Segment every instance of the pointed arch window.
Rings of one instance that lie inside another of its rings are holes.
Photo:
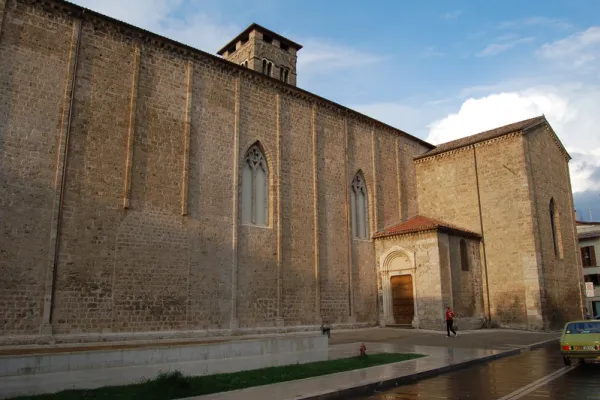
[[[556,256],[559,256],[558,241],[556,226],[555,209],[555,205],[554,200],[552,197],[549,204],[549,210],[551,227],[554,250]]]
[[[254,144],[247,152],[244,159],[242,175],[242,223],[263,226],[268,226],[269,182],[269,174],[266,159],[258,144]]]
[[[366,187],[361,173],[359,171],[355,176],[352,182],[351,189],[351,213],[353,238],[368,239],[368,234],[369,230],[368,225],[368,205]]]

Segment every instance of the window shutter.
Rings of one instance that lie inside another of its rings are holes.
[[[590,266],[598,266],[596,262],[595,252],[595,248],[594,246],[590,246],[589,248],[590,252]]]
[[[580,248],[582,264],[583,267],[587,267],[588,265],[588,263],[586,255],[586,247],[582,247]]]

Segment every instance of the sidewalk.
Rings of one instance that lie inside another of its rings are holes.
[[[446,339],[446,331],[434,331],[411,329],[385,328],[368,328],[370,329],[332,331],[330,345],[357,342],[369,342],[388,343],[400,345],[410,345],[437,346],[457,348],[502,349],[516,348],[560,337],[560,332],[545,333],[503,329],[492,329],[465,331],[458,331],[458,338]]]
[[[330,348],[347,351],[347,357],[357,354],[360,343],[365,343],[369,353],[392,352],[427,354],[424,358],[312,378],[269,385],[210,395],[191,397],[184,400],[260,400],[268,398],[280,400],[338,399],[369,392],[375,389],[382,390],[404,383],[437,375],[473,364],[513,355],[548,344],[560,337],[559,333],[543,333],[509,330],[483,330],[459,332],[459,337],[446,339],[445,332],[386,328],[366,329],[333,332],[330,342]]]

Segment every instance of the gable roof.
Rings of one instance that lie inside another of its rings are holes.
[[[434,219],[425,216],[417,215],[404,222],[388,227],[374,234],[372,238],[380,238],[413,233],[433,230],[461,235],[470,237],[481,238],[480,234]]]
[[[492,139],[529,128],[541,123],[547,122],[547,121],[544,115],[528,119],[503,126],[449,142],[443,143],[428,152],[414,158],[415,160],[431,156],[474,144]]]

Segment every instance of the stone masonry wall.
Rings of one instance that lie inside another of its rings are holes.
[[[3,237],[0,241],[0,329],[6,334],[36,332],[42,324],[43,305],[45,289],[46,267],[54,251],[49,234],[51,225],[54,221],[53,213],[56,185],[57,152],[64,129],[68,86],[65,78],[69,72],[69,57],[74,29],[73,21],[65,16],[50,19],[41,13],[32,13],[23,8],[13,8],[12,3],[6,8],[4,0],[0,2],[0,17],[4,13],[0,28],[0,233]]]
[[[578,255],[579,249],[574,218],[574,211],[567,158],[565,153],[557,143],[553,133],[545,126],[540,126],[527,133],[526,155],[529,159],[530,172],[532,181],[535,229],[537,236],[538,253],[541,258],[540,272],[543,297],[543,309],[547,329],[561,329],[565,322],[582,317],[580,283],[581,268]],[[549,208],[551,198],[554,199],[558,253],[555,255]]]
[[[399,198],[401,210],[401,216],[402,220],[406,220],[418,214],[419,210],[418,201],[418,196],[417,171],[413,158],[430,150],[420,143],[411,142],[403,137],[398,139],[400,145],[395,147],[398,149],[399,166],[400,170],[399,177]]]
[[[541,320],[539,270],[536,255],[533,228],[533,221],[524,147],[522,134],[503,136],[499,140],[475,146],[476,150],[486,255],[492,320],[502,325],[520,328],[541,328],[540,324]]]
[[[362,170],[368,188],[370,233],[416,210],[415,181],[406,159],[428,149],[418,140],[331,103],[200,52],[190,50],[89,12],[81,16],[77,7],[53,0],[13,0],[6,9],[0,35],[0,225],[4,239],[0,244],[0,336],[45,333],[85,333],[255,328],[333,323],[375,323],[377,315],[374,245],[372,240],[352,240],[348,234],[348,188],[355,172]],[[257,141],[263,149],[269,165],[269,223],[266,228],[236,224],[240,204],[241,164],[248,148]]]
[[[479,240],[470,238],[464,238],[459,236],[449,235],[449,252],[451,269],[452,285],[452,305],[453,309],[459,318],[466,317],[483,317],[484,313],[482,283],[482,265]],[[468,270],[463,270],[461,261],[460,244],[461,240],[465,240],[467,250]]]
[[[419,214],[454,224],[461,228],[476,232],[481,233],[474,160],[472,147],[471,148],[441,154],[435,157],[417,160],[415,164],[418,193],[418,210]]]
[[[528,178],[522,135],[514,134],[417,161],[417,180],[419,187],[419,213],[436,218],[482,234],[483,225],[484,247],[481,254],[487,261],[487,266],[483,262],[483,290],[487,308],[486,272],[489,285],[489,305],[492,321],[502,326],[538,328],[541,321],[541,307],[539,297],[539,276],[535,248]],[[479,215],[479,201],[481,205],[481,219]]]

